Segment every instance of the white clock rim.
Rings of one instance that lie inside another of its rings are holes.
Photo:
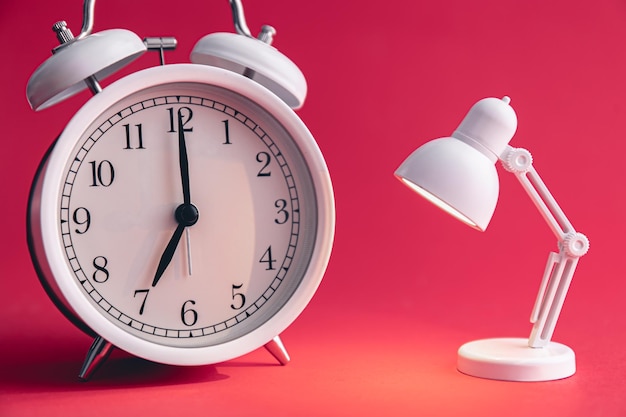
[[[198,365],[218,363],[241,356],[265,345],[291,325],[309,303],[321,282],[329,261],[334,239],[335,213],[333,191],[329,173],[321,152],[309,130],[295,113],[279,98],[264,87],[241,75],[219,68],[195,64],[171,64],[142,70],[118,80],[90,99],[72,118],[58,140],[49,158],[44,177],[41,198],[41,232],[43,247],[51,273],[62,295],[79,319],[100,336],[114,345],[136,356],[162,363],[176,365]],[[91,122],[112,105],[134,92],[159,85],[183,82],[210,84],[227,89],[248,98],[266,110],[284,127],[294,140],[310,170],[316,195],[318,218],[316,233],[316,242],[309,266],[301,283],[287,302],[274,316],[254,330],[238,338],[221,344],[202,347],[180,347],[161,345],[136,337],[118,327],[98,312],[85,296],[75,279],[66,277],[69,271],[62,249],[63,245],[58,229],[58,213],[56,209],[63,182],[62,174],[67,160],[75,146],[75,138],[80,137]]]

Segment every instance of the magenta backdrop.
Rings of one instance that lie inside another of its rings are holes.
[[[286,367],[276,366],[263,350],[224,364],[182,369],[144,362],[117,351],[91,383],[76,383],[75,375],[90,341],[59,314],[38,283],[26,246],[25,215],[29,185],[43,153],[89,95],[85,93],[42,112],[31,112],[25,97],[26,81],[57,43],[49,27],[62,18],[78,33],[81,25],[82,2],[0,0],[0,32],[3,42],[0,118],[4,138],[0,176],[2,180],[2,245],[0,268],[0,416],[159,415],[409,416],[524,416],[542,412],[562,416],[623,416],[626,411],[626,374],[623,253],[625,193],[624,187],[626,58],[626,2],[615,0],[587,2],[525,0],[359,1],[245,0],[248,24],[255,33],[261,24],[270,23],[279,30],[274,45],[296,62],[308,78],[309,95],[300,115],[315,136],[327,160],[335,188],[337,215],[336,241],[326,277],[308,309],[282,336],[294,360]],[[570,379],[548,383],[510,383],[480,380],[456,372],[456,348],[468,340],[493,336],[526,336],[530,331],[528,319],[548,253],[556,248],[555,239],[517,182],[500,167],[501,195],[493,221],[485,233],[475,232],[427,204],[395,180],[392,172],[413,149],[430,139],[451,134],[472,104],[483,97],[510,95],[520,123],[512,144],[532,151],[536,167],[576,228],[590,237],[592,250],[581,261],[554,337],[577,351],[578,373]],[[180,48],[166,56],[168,62],[186,62],[194,43],[207,32],[233,31],[228,2],[101,0],[96,6],[95,31],[124,27],[144,36],[177,36]],[[157,63],[157,56],[148,54],[113,78]]]

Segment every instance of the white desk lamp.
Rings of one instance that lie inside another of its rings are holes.
[[[526,149],[514,148],[508,145],[516,130],[518,120],[507,96],[502,99],[488,98],[481,100],[474,105],[452,136],[431,141],[414,151],[395,172],[396,176],[409,187],[442,209],[478,230],[485,230],[493,214],[498,197],[499,185],[495,162],[500,159],[505,169],[516,176],[558,239],[559,253],[550,253],[531,318],[533,326],[529,339],[515,338],[484,339],[467,343],[459,349],[457,367],[463,373],[484,378],[515,381],[543,381],[565,378],[574,374],[576,369],[574,352],[567,346],[550,341],[579,258],[589,250],[588,238],[575,230],[533,167],[531,154]]]

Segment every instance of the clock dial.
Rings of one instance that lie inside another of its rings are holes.
[[[146,88],[116,102],[89,125],[71,150],[62,174],[63,186],[59,189],[57,220],[65,261],[73,273],[72,278],[98,313],[116,326],[142,339],[168,346],[198,347],[227,342],[257,328],[280,310],[299,285],[307,269],[315,243],[317,218],[313,180],[301,153],[288,132],[267,111],[240,95],[216,86],[179,82]]]

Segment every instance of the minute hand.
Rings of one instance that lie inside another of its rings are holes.
[[[192,131],[193,127],[185,130],[184,125],[182,120],[182,116],[179,111],[178,118],[178,131],[179,153],[179,162],[182,185],[183,199],[185,205],[190,205],[191,203],[188,160],[185,138],[185,131]]]

